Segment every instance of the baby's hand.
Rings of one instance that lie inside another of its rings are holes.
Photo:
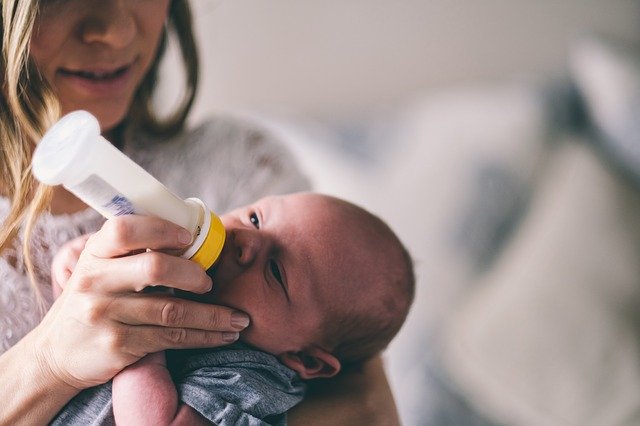
[[[85,246],[87,240],[91,234],[86,234],[71,240],[63,245],[53,258],[51,268],[51,273],[53,292],[55,298],[59,296],[76,266],[80,255]]]

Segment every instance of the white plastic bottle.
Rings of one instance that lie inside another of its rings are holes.
[[[194,260],[205,269],[209,269],[218,257],[224,245],[225,231],[220,219],[214,214],[198,198],[181,199],[171,192],[166,187],[101,136],[98,120],[87,111],[76,111],[66,115],[50,128],[35,149],[32,161],[32,173],[41,182],[48,185],[62,185],[73,194],[107,218],[128,214],[153,215],[170,221],[191,231],[193,242],[181,256]]]

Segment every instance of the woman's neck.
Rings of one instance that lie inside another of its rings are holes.
[[[117,148],[121,151],[124,145],[124,130],[125,124],[121,123],[115,127],[104,132],[102,136],[110,142]]]

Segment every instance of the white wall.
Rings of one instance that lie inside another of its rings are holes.
[[[551,75],[563,68],[568,43],[580,34],[597,31],[629,38],[640,38],[640,3],[630,0],[271,0],[192,0],[203,65],[203,81],[195,113],[200,115],[216,109],[267,110],[279,109],[317,116],[334,117],[369,111],[381,104],[392,104],[436,87],[480,80],[498,80],[520,74]]]

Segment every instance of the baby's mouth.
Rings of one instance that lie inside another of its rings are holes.
[[[214,263],[206,272],[209,277],[213,279],[214,279],[219,266],[219,259],[218,262]]]
[[[125,74],[130,69],[130,65],[126,65],[112,71],[98,72],[89,71],[83,70],[79,70],[59,69],[59,73],[64,76],[68,76],[77,77],[89,80],[100,82],[104,82],[113,80],[117,79]]]

